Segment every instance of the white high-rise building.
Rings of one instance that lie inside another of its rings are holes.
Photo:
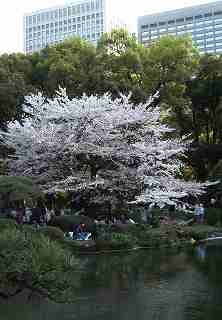
[[[138,38],[145,46],[149,46],[154,42],[164,35],[174,35],[176,36],[191,35],[193,42],[199,49],[201,53],[222,53],[222,1],[217,1],[209,3],[165,12],[143,16],[138,18]]]
[[[36,11],[25,15],[24,18],[24,53],[32,53],[40,50],[48,45],[58,43],[71,36],[79,36],[84,39],[86,39],[96,44],[103,33],[106,32],[106,0],[78,0],[73,3]]]

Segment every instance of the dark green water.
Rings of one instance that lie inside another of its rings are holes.
[[[210,247],[206,249],[200,248],[192,252],[180,252],[142,251],[131,254],[111,255],[84,257],[82,261],[84,265],[82,273],[78,276],[77,285],[76,300],[74,304],[58,304],[45,301],[35,297],[29,301],[25,300],[20,297],[0,305],[0,320],[87,320],[150,320],[222,320],[222,247]]]

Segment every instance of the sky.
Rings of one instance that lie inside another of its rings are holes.
[[[0,53],[22,52],[23,48],[23,17],[24,13],[31,12],[36,10],[69,3],[73,3],[76,1],[74,0],[7,0],[5,1],[1,1],[0,20]],[[108,7],[110,10],[110,16],[114,17],[116,15],[128,25],[132,31],[136,31],[137,16],[158,12],[180,8],[205,3],[215,2],[215,0],[157,0],[153,1],[145,0],[106,0],[109,2]]]

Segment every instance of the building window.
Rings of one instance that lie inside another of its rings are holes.
[[[215,34],[220,34],[222,32],[222,28],[220,29],[215,31]]]
[[[222,11],[218,11],[214,12],[214,14],[215,16],[220,15],[222,15]]]
[[[202,40],[196,40],[195,42],[200,45],[203,45],[204,43],[205,42],[201,39]]]
[[[212,32],[208,32],[204,34],[206,35],[204,36],[209,37],[211,37],[215,34]]]
[[[178,35],[182,35],[186,33],[185,31],[178,31],[177,33]]]
[[[151,29],[152,28],[157,27],[157,24],[155,22],[154,24],[150,24]]]
[[[166,24],[166,22],[159,22],[159,26],[162,26]]]
[[[180,19],[176,19],[176,21],[177,23],[184,22],[184,18],[178,18]]]
[[[205,21],[205,26],[212,25],[213,23],[213,21]]]
[[[178,28],[176,29],[184,29],[185,27],[185,25],[181,25],[176,27]]]
[[[206,17],[212,17],[212,13],[207,13],[203,15]]]
[[[174,24],[175,22],[175,20],[172,20],[168,21],[168,24]]]
[[[222,22],[222,18],[218,19],[216,19],[215,22],[215,24],[220,24]]]
[[[186,17],[185,20],[188,21],[192,21],[193,19],[193,17]]]
[[[154,30],[150,30],[150,33],[153,34],[157,34],[158,30],[156,29]]]
[[[175,27],[168,27],[168,31],[176,31]]]
[[[199,15],[195,16],[195,19],[202,19],[204,17],[202,15]]]
[[[214,47],[214,43],[206,43],[206,47]]]
[[[199,26],[203,26],[204,24],[202,21],[200,22],[196,22],[196,24],[194,25]]]
[[[74,6],[72,6],[72,15],[75,15],[76,13],[76,7]]]

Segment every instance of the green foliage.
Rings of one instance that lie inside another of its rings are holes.
[[[134,240],[130,235],[118,233],[112,233],[111,236],[110,240],[111,242],[111,246],[114,248],[128,248],[133,246],[134,244]]]
[[[28,83],[27,75],[31,67],[29,62],[25,55],[19,54],[13,54],[9,55],[5,54],[0,57],[0,127],[4,129],[7,125],[7,121],[19,120],[23,117],[22,104],[24,100],[24,96],[28,94],[32,89],[30,83]]]
[[[96,241],[96,249],[100,251],[103,250],[114,250],[127,249],[133,247],[135,244],[135,239],[129,234],[119,233],[113,232],[115,233],[104,234],[106,235],[101,235]]]
[[[217,232],[221,232],[221,228],[215,227],[216,226],[202,225],[195,225],[191,226],[185,227],[184,226],[183,231],[186,235],[187,238],[190,239],[192,238],[196,240],[202,240],[207,238],[213,234]]]
[[[61,230],[61,229],[55,227],[49,226],[45,226],[47,227],[43,227],[38,231],[46,237],[53,241],[54,239],[54,241],[63,242],[64,238],[64,234]]]
[[[145,100],[147,96],[147,92],[142,90],[141,86],[142,62],[142,55],[145,56],[148,50],[136,42],[136,39],[123,29],[113,29],[110,34],[106,33],[101,37],[101,39],[98,44],[98,48],[97,52],[99,60],[103,67],[103,88],[104,92],[111,92],[114,97],[118,96],[120,92],[126,94],[132,93],[132,100],[135,102],[140,102]]]
[[[222,211],[221,209],[215,208],[207,208],[206,211],[206,223],[209,225],[214,226],[219,222],[221,221]]]
[[[31,55],[14,54],[0,56],[0,127],[6,129],[8,121],[15,120],[21,120],[28,115],[23,114],[21,106],[24,100],[24,95],[37,91],[43,91],[46,96],[54,96],[59,86],[66,87],[69,97],[78,97],[86,93],[87,95],[96,94],[100,95],[106,92],[111,93],[113,97],[117,97],[121,93],[127,94],[132,93],[131,100],[135,103],[143,102],[153,93],[159,92],[159,98],[155,99],[154,104],[160,104],[163,112],[162,116],[164,121],[176,128],[175,135],[181,136],[190,134],[197,141],[209,144],[217,144],[222,142],[221,126],[222,122],[221,93],[222,67],[222,57],[218,55],[199,55],[197,51],[192,45],[192,40],[188,37],[175,37],[171,36],[163,37],[147,49],[124,29],[117,29],[104,34],[99,41],[97,48],[88,42],[77,37],[70,38],[59,44],[51,46]],[[205,159],[188,157],[189,177],[195,176],[198,180],[205,179],[219,159],[208,159],[209,151]]]
[[[35,54],[29,57],[33,67],[31,81],[33,85],[43,91],[46,95],[53,96],[60,86],[66,88],[69,96],[80,96],[84,93],[88,94],[88,95],[93,93],[95,89],[91,85],[95,86],[97,81],[98,73],[96,69],[98,65],[96,55],[96,48],[90,43],[77,37],[75,38],[70,38],[59,44],[54,46],[50,46]]]
[[[72,270],[77,264],[76,260],[61,247],[58,243],[50,241],[49,239],[42,235],[32,232],[23,232],[22,230],[14,229],[7,229],[0,233],[0,294],[2,297],[9,298],[22,290],[27,289],[40,294],[54,300],[63,301],[68,291],[71,287],[66,275],[67,272]]]
[[[59,228],[65,232],[70,232],[80,224],[83,223],[86,225],[86,229],[90,232],[94,230],[95,229],[94,222],[89,218],[85,216],[77,215],[79,216],[69,215],[65,215],[61,216],[57,216],[53,217],[49,224],[52,226],[54,226]]]
[[[0,232],[1,232],[6,229],[15,229],[17,226],[16,222],[14,220],[10,219],[0,218]]]
[[[43,195],[39,188],[30,178],[23,176],[7,176],[3,175],[1,176],[0,177],[0,194],[5,203],[4,205],[5,207],[9,207],[11,202],[16,201],[31,199],[35,199],[39,198]]]

